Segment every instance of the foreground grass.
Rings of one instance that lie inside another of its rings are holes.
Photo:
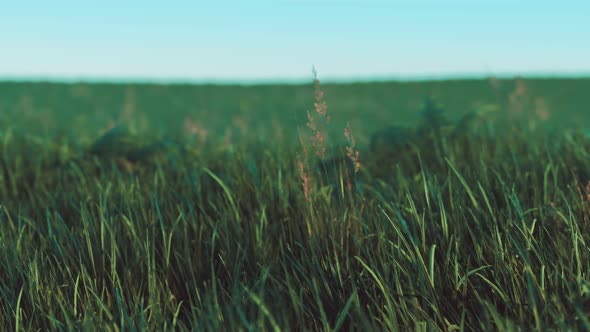
[[[33,143],[21,148],[23,138],[4,136],[0,178],[0,318],[2,330],[91,329],[127,330],[133,328],[155,330],[187,329],[206,330],[503,330],[590,329],[590,207],[585,186],[590,177],[587,167],[590,142],[574,131],[554,132],[507,127],[485,130],[435,144],[427,138],[376,156],[364,151],[362,169],[357,178],[355,195],[338,200],[338,175],[333,182],[320,168],[314,175],[317,182],[311,202],[304,200],[296,167],[295,148],[272,145],[238,145],[233,152],[187,148],[179,158],[164,158],[137,164],[133,170],[123,167],[119,159],[92,156],[64,161],[50,168],[60,147],[35,149]]]

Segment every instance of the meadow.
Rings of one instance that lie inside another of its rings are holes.
[[[505,331],[590,330],[590,129],[588,99],[590,79],[552,79],[498,79],[334,84],[266,85],[186,85],[16,82],[0,82],[0,325],[2,330],[155,330],[244,331],[256,330],[395,331]]]

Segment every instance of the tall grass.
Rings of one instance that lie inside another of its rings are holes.
[[[510,127],[500,120],[494,120],[458,136],[443,128],[435,134],[412,129],[404,144],[384,144],[378,152],[361,151],[361,166],[355,174],[355,141],[338,129],[350,150],[335,148],[335,155],[304,164],[297,156],[302,147],[243,141],[230,150],[188,141],[176,157],[165,156],[137,162],[131,171],[119,168],[118,156],[97,154],[68,158],[64,143],[51,146],[11,131],[2,132],[0,164],[0,321],[3,330],[256,330],[503,330],[590,330],[590,245],[590,209],[587,165],[590,142],[578,131],[550,131],[515,121]],[[351,161],[355,186],[353,200],[343,205],[333,193],[343,189],[332,181],[343,183]],[[306,199],[300,164],[316,179],[312,198]],[[324,165],[340,165],[332,178]]]

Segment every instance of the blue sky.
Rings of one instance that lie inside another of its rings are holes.
[[[63,79],[207,81],[293,80],[310,79],[312,64],[318,69],[320,78],[343,80],[459,76],[481,74],[572,74],[590,73],[590,1],[469,0],[347,1],[258,1],[121,1],[107,0],[91,2],[54,0],[50,1],[16,1],[3,3],[0,12],[0,78],[43,78]]]

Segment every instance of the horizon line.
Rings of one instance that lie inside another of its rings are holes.
[[[296,85],[307,84],[313,81],[313,76],[305,77],[237,78],[216,78],[212,77],[206,78],[175,77],[123,76],[104,76],[82,75],[77,76],[39,75],[8,75],[0,74],[0,83],[28,83],[101,84],[114,84],[197,85]],[[418,82],[441,81],[474,80],[487,79],[493,77],[501,79],[512,79],[516,77],[538,79],[581,79],[590,78],[590,71],[578,71],[550,72],[533,71],[529,72],[493,72],[429,74],[384,75],[328,76],[318,78],[322,83],[331,84],[345,84],[391,82]]]

